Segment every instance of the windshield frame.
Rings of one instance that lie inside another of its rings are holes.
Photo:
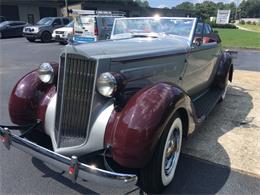
[[[197,18],[187,17],[158,17],[160,18],[154,17],[133,17],[129,18],[116,18],[114,21],[113,28],[111,34],[111,39],[117,39],[118,35],[114,34],[115,30],[116,22],[119,20],[137,20],[137,19],[141,20],[154,19],[152,20],[168,19],[181,20],[185,19],[189,20],[193,20],[193,22],[190,33],[188,37],[184,36],[175,35],[173,34],[169,34],[172,36],[177,36],[182,37],[188,39],[190,45],[192,45],[193,36],[194,36],[195,29],[197,22]],[[127,37],[130,38],[132,37]],[[159,32],[158,34],[160,34]],[[119,35],[120,37],[120,34]]]

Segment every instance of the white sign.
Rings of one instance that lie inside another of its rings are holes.
[[[218,24],[228,24],[229,22],[230,14],[230,10],[218,10],[216,22]]]

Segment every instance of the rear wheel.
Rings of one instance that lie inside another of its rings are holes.
[[[150,163],[144,168],[140,171],[139,182],[141,188],[148,193],[160,193],[163,189],[165,187],[170,184],[173,179],[179,158],[182,142],[182,138],[183,128],[182,121],[179,115],[177,113],[173,116],[172,123],[168,125],[163,133],[160,141],[158,146]]]
[[[46,31],[42,33],[41,37],[41,41],[45,43],[51,42],[51,38],[52,38],[50,33]]]
[[[66,41],[60,41],[59,44],[62,45],[66,45],[67,44]]]
[[[35,42],[35,39],[33,38],[25,38],[30,42]]]

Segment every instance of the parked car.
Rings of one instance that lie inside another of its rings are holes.
[[[228,85],[228,81],[232,81],[233,67],[231,55],[221,49],[221,45],[217,41],[207,43],[203,41],[203,33],[198,34],[196,29],[199,25],[197,18],[181,18],[173,17],[149,18],[116,18],[110,41],[103,41],[87,44],[67,45],[61,54],[59,64],[47,62],[40,64],[39,69],[26,74],[15,86],[10,97],[9,111],[12,122],[19,125],[15,127],[1,126],[0,131],[1,138],[7,148],[13,146],[26,152],[69,173],[74,183],[78,177],[104,184],[122,187],[135,185],[138,179],[138,185],[146,192],[157,193],[162,191],[173,179],[181,150],[182,140],[194,132],[207,117],[216,104],[224,100]],[[100,169],[90,164],[83,163],[77,159],[82,156],[94,159],[97,155],[103,157],[105,169]],[[43,137],[48,137],[53,147],[44,146]],[[9,129],[17,129],[22,131],[21,137],[15,134]],[[34,141],[31,137],[41,137],[41,143]]]
[[[73,38],[74,42],[81,43],[86,43],[109,39],[110,37],[114,21],[117,18],[123,17],[125,13],[121,12],[116,12],[116,13],[108,11],[103,11],[83,10],[73,11],[79,14],[75,17],[74,28],[74,36]]]
[[[0,23],[0,39],[6,37],[17,37],[22,36],[22,32],[24,27],[27,26],[27,23],[22,21],[5,21]]]
[[[4,16],[0,16],[0,23],[6,21],[6,18]]]
[[[28,41],[33,42],[37,39],[39,39],[43,42],[51,42],[52,38],[52,34],[55,29],[63,27],[68,24],[69,24],[70,21],[69,18],[65,17],[46,17],[44,18],[43,18],[34,25],[26,27],[23,30],[23,35]]]
[[[219,36],[216,32],[214,32],[210,25],[206,23],[198,23],[198,27],[197,25],[195,36],[199,35],[198,36],[198,39],[202,33],[202,29],[204,29],[203,34],[203,43],[217,42],[220,43],[221,41],[220,37]]]
[[[52,36],[53,40],[54,40],[60,43],[61,44],[67,44],[69,37],[72,37],[73,35],[73,31],[74,21],[71,21],[69,24],[64,27],[60,28],[57,29],[53,31]]]

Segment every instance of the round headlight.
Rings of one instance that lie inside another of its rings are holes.
[[[47,83],[52,83],[54,76],[54,70],[50,63],[42,63],[39,67],[38,72],[39,78],[42,82]]]
[[[116,79],[111,73],[107,72],[106,73],[102,73],[97,80],[97,89],[100,94],[106,97],[112,97],[115,93],[117,90],[117,81]]]

